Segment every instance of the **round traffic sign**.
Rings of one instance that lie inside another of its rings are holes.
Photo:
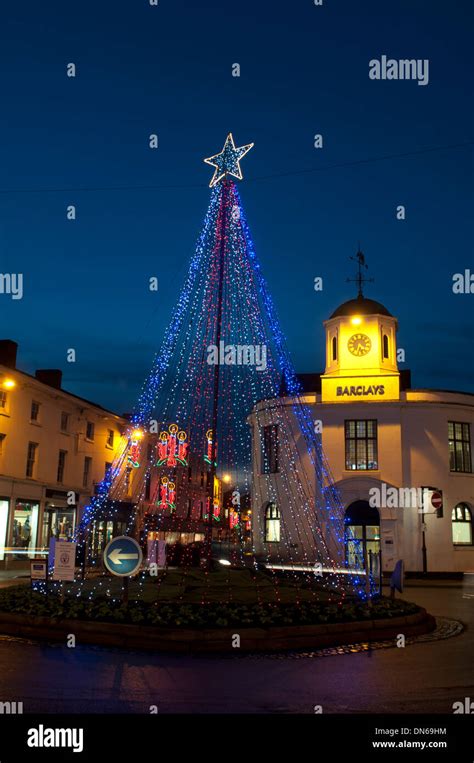
[[[114,538],[109,542],[104,550],[103,557],[104,565],[113,575],[125,577],[135,575],[140,568],[142,561],[142,553],[141,548],[137,541],[130,537],[126,536],[119,536]]]
[[[438,509],[442,507],[443,506],[443,502],[441,493],[437,491],[433,491],[432,495],[431,496],[431,503],[433,507],[433,508]]]

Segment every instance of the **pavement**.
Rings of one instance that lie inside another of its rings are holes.
[[[462,584],[443,586],[409,586],[403,597],[426,607],[433,615],[463,622],[465,629],[455,637],[415,642],[403,648],[388,648],[301,656],[297,659],[291,656],[204,656],[153,654],[80,646],[47,645],[0,635],[0,701],[23,701],[24,712],[75,713],[149,713],[152,705],[161,713],[314,713],[315,706],[322,706],[323,713],[452,713],[452,703],[474,695],[474,584],[472,577]]]

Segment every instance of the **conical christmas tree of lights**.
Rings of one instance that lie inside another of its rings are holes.
[[[344,554],[344,515],[309,407],[305,404],[255,251],[234,178],[241,179],[240,160],[254,144],[236,147],[230,134],[221,153],[204,160],[214,168],[209,206],[184,286],[176,303],[164,340],[140,395],[129,429],[125,434],[110,473],[83,515],[78,535],[82,540],[96,517],[114,517],[120,505],[127,501],[132,507],[126,532],[145,539],[151,531],[173,531],[202,539],[201,557],[210,562],[213,541],[222,534],[230,543],[234,560],[276,568],[312,569],[316,564],[323,571],[322,584],[341,589],[349,583],[357,587],[360,581],[349,576]],[[247,496],[246,520],[238,496]],[[226,486],[232,499],[226,503],[222,491]]]

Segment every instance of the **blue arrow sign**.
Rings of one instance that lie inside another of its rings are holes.
[[[140,568],[142,561],[142,551],[137,541],[127,536],[119,536],[111,540],[107,545],[104,551],[103,558],[105,566],[113,575],[126,577],[134,575]]]

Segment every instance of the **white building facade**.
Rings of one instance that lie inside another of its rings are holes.
[[[51,537],[66,540],[72,537],[81,512],[114,460],[114,456],[126,426],[126,420],[107,410],[61,389],[61,370],[37,370],[35,377],[23,372],[16,367],[17,344],[10,340],[0,340],[0,569],[22,568],[29,565],[29,560],[46,554]]]
[[[326,366],[324,374],[303,376],[304,397],[322,437],[322,443],[345,514],[345,558],[351,567],[365,567],[370,553],[376,555],[383,571],[390,572],[401,558],[406,570],[412,572],[445,573],[474,571],[473,519],[474,511],[474,476],[472,472],[472,433],[474,426],[474,395],[469,393],[410,388],[409,372],[400,373],[397,361],[397,321],[383,305],[360,295],[339,307],[325,323],[326,341]],[[252,498],[254,549],[264,558],[283,558],[295,517],[289,517],[284,499],[276,506],[274,496],[265,496],[268,475],[262,473],[269,460],[264,451],[265,435],[257,428],[276,426],[277,417],[271,412],[282,406],[292,407],[291,398],[259,402],[253,417],[254,480]],[[288,465],[284,448],[278,448],[278,435],[272,445],[273,482],[277,484]],[[304,470],[310,469],[309,456],[296,446],[296,457]],[[317,562],[317,554],[308,546],[304,555]],[[298,441],[296,421],[294,439]]]

